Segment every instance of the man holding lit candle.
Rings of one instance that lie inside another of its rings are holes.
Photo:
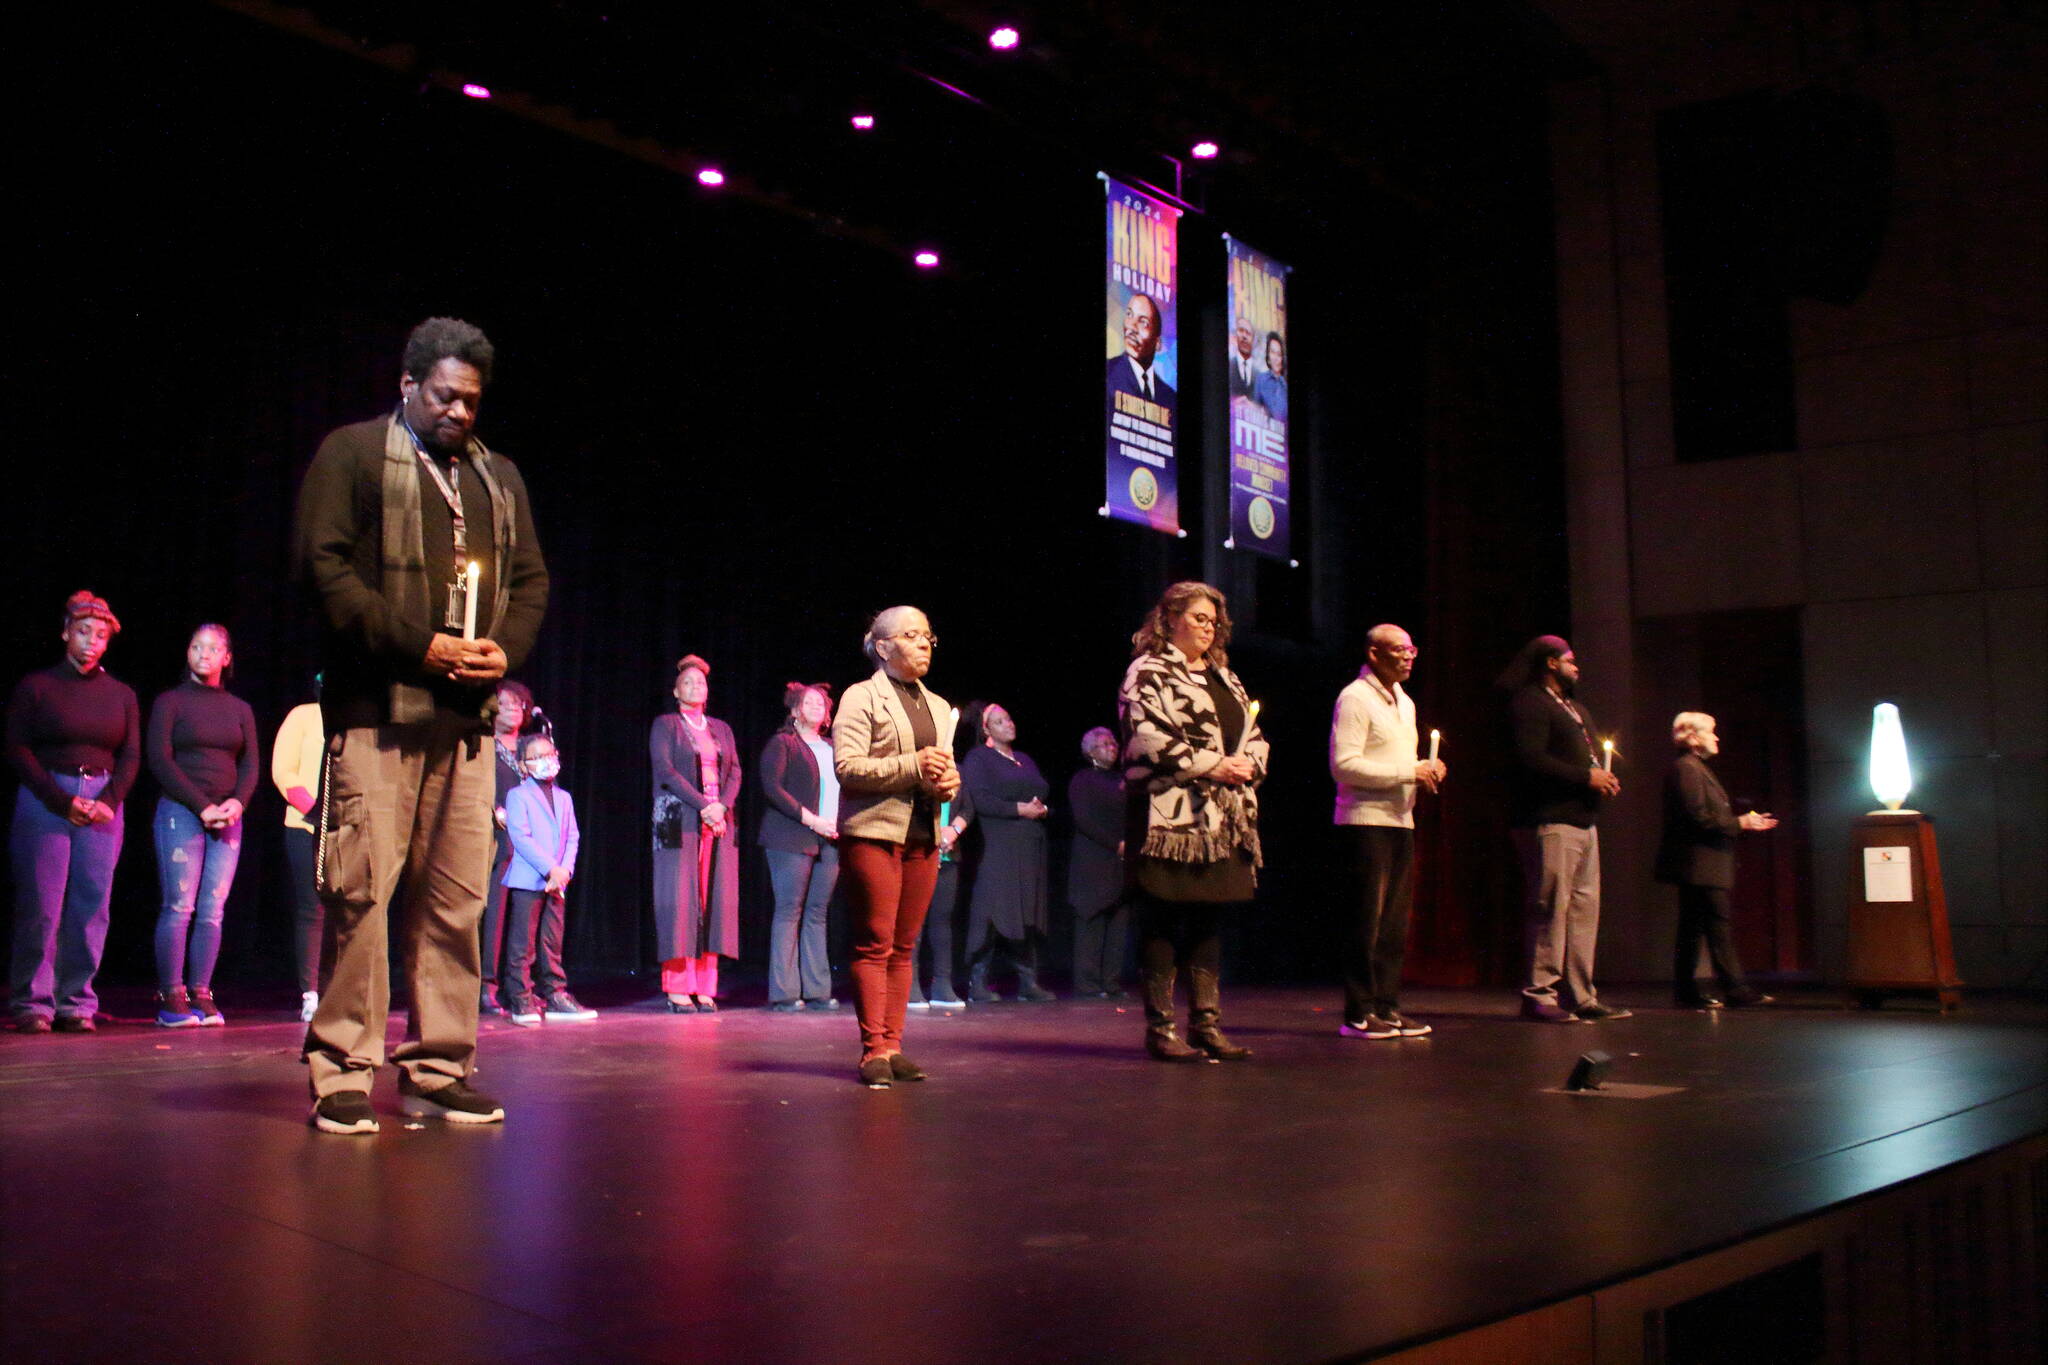
[[[1437,756],[1441,738],[1433,732],[1431,757],[1419,760],[1415,706],[1403,688],[1418,652],[1407,632],[1394,624],[1380,624],[1369,631],[1366,667],[1338,696],[1331,728],[1329,766],[1337,790],[1334,816],[1342,863],[1354,896],[1343,948],[1345,1011],[1339,1032],[1345,1037],[1375,1039],[1424,1036],[1432,1027],[1399,1014],[1398,995],[1413,897],[1413,811],[1420,787],[1436,794],[1448,770]]]
[[[1532,1021],[1566,1023],[1624,1018],[1632,1012],[1599,1003],[1592,977],[1600,907],[1600,863],[1596,824],[1602,800],[1617,796],[1621,786],[1610,766],[1597,760],[1592,716],[1573,698],[1580,670],[1568,641],[1545,634],[1529,641],[1497,683],[1513,693],[1509,704],[1516,764],[1513,774],[1512,828],[1523,871],[1529,969],[1522,995],[1522,1016]]]
[[[318,604],[327,655],[322,696],[328,776],[319,810],[318,880],[332,942],[331,975],[303,1044],[315,1101],[311,1122],[323,1132],[372,1133],[379,1127],[368,1094],[384,1055],[391,900],[404,873],[399,935],[412,996],[406,1038],[394,1053],[405,1112],[463,1123],[500,1122],[503,1109],[467,1086],[476,1044],[480,974],[477,935],[492,859],[494,781],[488,736],[498,680],[524,660],[536,637],[548,597],[548,579],[520,473],[471,434],[494,354],[482,331],[456,319],[432,318],[415,328],[404,349],[398,408],[389,415],[337,429],[320,445],[299,491],[294,543],[297,568]]]

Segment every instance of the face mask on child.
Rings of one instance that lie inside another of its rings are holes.
[[[559,759],[550,755],[531,760],[527,766],[529,774],[537,780],[546,781],[552,780],[559,774],[561,766]]]

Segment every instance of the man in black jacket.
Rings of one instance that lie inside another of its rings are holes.
[[[1515,756],[1512,826],[1524,877],[1529,972],[1522,994],[1522,1016],[1533,1021],[1567,1023],[1628,1017],[1631,1011],[1599,1004],[1592,978],[1600,905],[1600,861],[1596,824],[1602,799],[1619,795],[1619,779],[1594,759],[1593,723],[1589,713],[1572,698],[1580,670],[1570,644],[1559,636],[1538,636],[1523,648],[1499,684],[1513,690],[1510,710]]]
[[[491,719],[497,682],[531,650],[547,603],[548,578],[519,471],[471,435],[494,353],[480,329],[455,319],[433,318],[413,330],[404,351],[398,408],[386,416],[340,428],[324,439],[299,489],[294,546],[297,571],[316,599],[327,654],[321,702],[328,743],[320,825],[319,882],[330,937],[331,977],[304,1040],[317,1129],[335,1133],[372,1133],[379,1127],[368,1094],[384,1053],[389,909],[402,872],[406,886],[398,926],[411,997],[406,1038],[394,1052],[405,1112],[460,1123],[501,1122],[503,1108],[467,1085],[476,1046],[480,973],[478,936],[494,843]]]

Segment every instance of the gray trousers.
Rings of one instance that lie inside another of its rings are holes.
[[[839,850],[829,843],[818,850],[817,857],[781,849],[764,849],[774,895],[769,958],[769,1002],[784,1003],[800,1000],[822,1002],[831,998],[832,986],[827,946],[827,918],[829,905],[838,877]]]
[[[478,931],[494,848],[494,759],[483,737],[460,737],[431,724],[348,729],[331,764],[325,875],[322,886],[330,975],[304,1042],[314,1094],[370,1089],[375,1069],[383,1063],[390,992],[387,954],[393,911],[411,997],[406,1037],[390,1058],[423,1090],[467,1076],[476,1048],[480,983]],[[391,905],[402,875],[405,898]]]
[[[1592,979],[1600,909],[1600,866],[1597,830],[1564,824],[1546,824],[1513,831],[1524,879],[1529,976],[1522,993],[1527,1000],[1576,1010],[1597,1002]]]

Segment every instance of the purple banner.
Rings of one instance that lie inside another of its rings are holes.
[[[1231,547],[1286,560],[1290,559],[1289,472],[1289,355],[1287,337],[1286,286],[1290,268],[1226,235],[1230,331],[1227,345]]]
[[[1177,486],[1177,233],[1179,210],[1103,175],[1106,193],[1107,255],[1105,424],[1106,438],[1106,515],[1166,532],[1179,534]]]

